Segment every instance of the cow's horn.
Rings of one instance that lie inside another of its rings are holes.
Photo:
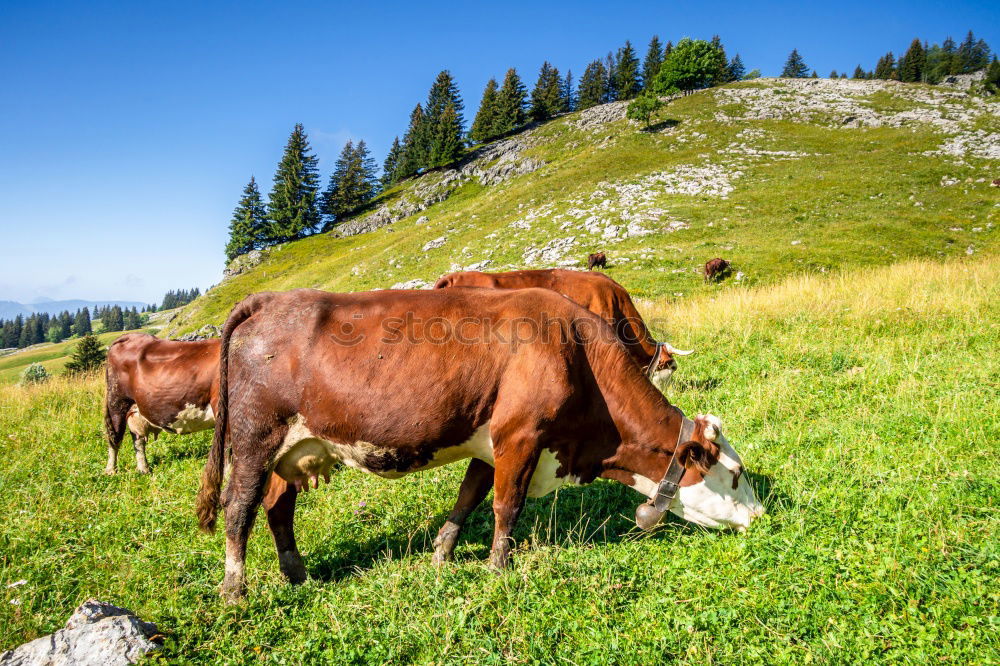
[[[651,531],[662,519],[665,513],[656,509],[651,500],[639,505],[636,510],[636,525],[645,531]]]
[[[695,350],[681,350],[674,347],[668,342],[664,342],[663,344],[665,347],[671,354],[683,356],[692,354]]]

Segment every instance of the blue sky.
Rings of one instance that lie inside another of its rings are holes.
[[[821,75],[862,64],[869,69],[887,49],[899,54],[915,35],[935,43],[950,35],[959,41],[969,28],[1000,49],[1000,2],[761,2],[483,2],[104,2],[4,0],[0,10],[0,299],[30,301],[40,297],[159,300],[168,288],[212,285],[220,279],[229,217],[245,183],[253,173],[266,193],[287,135],[296,121],[305,125],[325,179],[345,139],[366,139],[380,163],[394,135],[404,131],[409,112],[441,69],[451,69],[462,89],[469,123],[485,82],[514,65],[531,86],[544,59],[579,76],[587,62],[631,40],[641,55],[654,32],[664,40],[721,36],[729,54],[740,53],[748,69],[760,68],[765,75],[775,75],[794,46]]]

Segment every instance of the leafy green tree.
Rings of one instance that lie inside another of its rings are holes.
[[[227,263],[236,257],[252,250],[261,248],[266,244],[268,233],[267,209],[263,201],[253,175],[245,187],[230,222],[230,237],[225,249]]]
[[[49,374],[44,367],[39,363],[35,362],[28,365],[22,373],[19,383],[23,386],[43,383],[49,379]]]
[[[506,73],[504,80],[497,97],[497,107],[495,131],[494,136],[502,136],[523,126],[526,122],[526,109],[527,91],[515,68],[510,68]]]
[[[662,64],[664,59],[663,48],[658,36],[654,35],[650,41],[645,58],[643,62],[641,77],[642,90],[650,90]]]
[[[318,159],[311,154],[307,136],[302,124],[296,124],[286,144],[283,156],[276,171],[268,201],[269,221],[269,240],[275,244],[301,238],[314,231],[320,222]]]
[[[644,128],[648,128],[650,124],[650,119],[663,105],[659,98],[651,92],[646,92],[635,98],[627,107],[626,114],[629,119],[635,120],[641,122]]]
[[[470,130],[469,137],[474,143],[482,143],[490,140],[496,136],[498,104],[498,84],[494,78],[490,78],[484,90],[479,107]]]
[[[561,96],[561,82],[558,70],[547,61],[541,67],[536,85],[531,94],[531,105],[529,113],[532,119],[536,121],[543,121],[559,113],[563,106]]]
[[[604,65],[599,59],[589,63],[580,80],[578,91],[578,108],[582,110],[604,103],[607,97],[606,81],[607,77]]]
[[[106,360],[106,351],[95,336],[87,334],[80,341],[74,349],[71,359],[65,366],[66,374],[74,375],[92,372],[100,368]]]
[[[398,137],[395,137],[392,145],[383,163],[381,181],[381,190],[387,189],[393,185],[398,181],[398,175],[399,167],[403,152],[402,145]]]
[[[914,39],[898,64],[899,80],[910,83],[922,81],[926,64],[926,54],[923,45],[919,39]]]
[[[895,57],[891,51],[879,59],[874,72],[874,79],[889,80],[896,78],[896,68]]]
[[[438,75],[429,92],[425,112],[425,121],[429,138],[427,160],[423,167],[430,168],[450,163],[462,155],[464,148],[463,138],[464,130],[464,122],[462,114],[464,107],[457,85],[448,70],[443,70]]]
[[[88,308],[84,307],[83,309],[78,311],[75,318],[73,328],[73,333],[78,336],[82,336],[90,334],[92,331],[91,318]]]
[[[422,105],[418,103],[411,113],[408,130],[404,136],[402,147],[402,152],[397,171],[397,181],[411,176],[418,173],[427,164],[429,146],[428,127]]]
[[[796,48],[789,55],[783,68],[781,75],[782,78],[807,78],[809,70],[802,57],[798,52]]]
[[[740,55],[737,52],[730,61],[728,67],[728,81],[742,81],[746,76],[746,70]]]
[[[629,40],[617,51],[616,62],[617,67],[613,76],[615,98],[619,100],[630,100],[637,96],[641,91],[639,60]]]
[[[759,69],[755,68],[746,74],[743,80],[751,80],[761,78],[762,75]]]
[[[61,335],[61,329],[57,321],[50,325],[46,333],[46,341],[53,343],[57,343],[62,340]]]
[[[660,69],[654,87],[654,92],[661,95],[673,94],[679,91],[688,92],[701,88],[709,87],[718,83],[718,78],[725,67],[725,60],[721,50],[705,40],[693,40],[686,38],[679,42]]]
[[[577,102],[572,71],[568,70],[566,76],[562,79],[561,90],[562,111],[567,112],[576,111]]]

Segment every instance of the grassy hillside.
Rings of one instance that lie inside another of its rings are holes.
[[[303,496],[296,518],[297,534],[312,581],[298,588],[284,585],[263,520],[256,525],[248,554],[250,599],[239,607],[223,607],[216,593],[223,571],[223,538],[196,532],[192,503],[209,436],[165,437],[149,447],[154,475],[139,477],[127,456],[118,477],[104,477],[99,382],[58,380],[40,387],[3,389],[0,400],[0,639],[0,650],[59,628],[76,604],[93,595],[132,608],[166,632],[165,657],[183,663],[657,663],[902,662],[995,663],[1000,657],[998,634],[1000,555],[1000,478],[998,381],[1000,366],[1000,262],[993,255],[783,278],[765,286],[730,288],[681,300],[663,296],[642,304],[645,316],[662,320],[700,352],[686,360],[667,396],[688,412],[711,411],[723,417],[727,434],[742,454],[769,512],[744,535],[709,532],[673,521],[651,537],[638,534],[630,521],[640,496],[620,485],[604,481],[529,503],[515,534],[519,546],[511,570],[497,576],[486,569],[493,514],[483,507],[471,517],[453,565],[437,570],[430,564],[430,542],[453,502],[464,468],[459,464],[392,482],[343,469],[325,489]]]
[[[11,354],[0,356],[0,385],[16,383],[27,366],[38,361],[51,375],[61,373],[65,365],[70,359],[79,339],[72,339],[57,343],[42,343]],[[133,331],[102,333],[96,336],[103,346],[107,346],[120,336],[130,332],[143,332],[156,333],[158,329],[145,329],[141,331]]]
[[[447,271],[476,265],[490,270],[581,264],[589,251],[606,250],[610,260],[609,274],[641,297],[679,297],[719,290],[702,284],[696,271],[708,259],[719,255],[733,260],[743,283],[769,284],[799,273],[820,273],[843,267],[884,265],[915,257],[946,258],[995,248],[1000,217],[1000,189],[989,185],[1000,173],[1000,102],[928,86],[866,81],[760,80],[704,91],[670,102],[648,132],[624,119],[624,104],[613,104],[561,117],[512,138],[518,150],[512,164],[543,163],[541,167],[497,184],[456,169],[433,172],[398,186],[381,201],[391,207],[440,192],[451,196],[375,232],[343,238],[321,235],[279,247],[258,267],[225,282],[186,308],[165,333],[175,335],[222,322],[234,302],[254,291],[303,287],[344,290],[383,288],[413,280],[432,281]],[[505,159],[484,160],[482,167],[499,167]]]

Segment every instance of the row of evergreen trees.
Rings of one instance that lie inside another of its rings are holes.
[[[200,289],[196,287],[189,290],[185,289],[171,290],[164,295],[162,303],[158,308],[153,308],[154,312],[157,309],[161,311],[167,310],[185,305],[193,301],[201,295]]]
[[[915,38],[898,61],[891,50],[878,60],[873,70],[865,70],[859,63],[854,70],[851,79],[894,80],[913,83],[918,82],[936,84],[951,75],[972,73],[988,67],[987,82],[988,89],[991,75],[1000,80],[1000,66],[995,55],[991,58],[991,49],[983,39],[977,39],[971,29],[961,44],[957,44],[950,36],[941,43],[928,46],[928,42]],[[787,78],[818,78],[815,69],[811,74],[799,52],[793,49],[784,66],[781,76]],[[828,78],[847,78],[847,73],[832,70]]]
[[[56,315],[45,313],[36,313],[28,316],[18,315],[12,320],[0,321],[0,348],[23,348],[44,342],[59,342],[74,336],[82,336],[92,332],[90,311],[85,307],[73,314],[66,310]]]
[[[96,307],[93,316],[95,320],[101,321],[103,328],[103,332],[115,332],[127,330],[134,330],[140,328],[143,324],[143,318],[136,307],[128,308],[124,309],[117,305],[112,306]]]

